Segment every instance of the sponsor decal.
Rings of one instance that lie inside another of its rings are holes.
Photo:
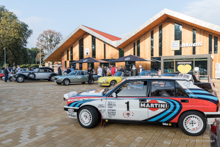
[[[108,108],[112,108],[116,106],[116,103],[111,101],[108,101]]]
[[[168,103],[159,103],[159,102],[155,100],[151,100],[148,102],[141,102],[140,100],[140,108],[147,108],[152,111],[157,111],[159,109],[169,109],[170,107]]]
[[[104,104],[98,104],[98,108],[104,108],[105,107]]]
[[[126,61],[130,60],[130,57],[126,57],[128,58],[125,58],[125,62]]]
[[[78,79],[81,79],[80,75],[79,77],[78,75]]]
[[[109,118],[114,117],[115,117],[116,113],[116,109],[108,109],[108,116]]]
[[[124,112],[123,113],[123,117],[126,118],[130,118],[135,115],[134,114],[134,113],[130,111],[126,111]]]

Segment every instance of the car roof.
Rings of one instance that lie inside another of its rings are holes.
[[[184,80],[188,81],[188,79],[183,77],[178,76],[174,77],[170,76],[136,76],[132,77],[128,77],[125,79],[130,80],[143,80],[147,79],[156,80]]]

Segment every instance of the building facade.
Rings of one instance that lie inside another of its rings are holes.
[[[50,61],[56,61],[54,60],[62,61],[62,67],[69,67],[72,61],[80,60],[81,58],[92,57],[109,61],[119,58],[120,56],[135,55],[146,59],[150,59],[152,61],[140,62],[127,62],[115,63],[116,68],[120,65],[125,66],[129,66],[135,64],[138,69],[140,64],[147,70],[156,70],[161,69],[163,73],[168,73],[177,72],[188,73],[199,72],[200,75],[209,75],[213,78],[215,78],[215,65],[220,62],[219,44],[220,26],[212,24],[166,9],[164,9],[138,28],[123,38],[121,38],[101,32],[85,26],[80,26],[55,48],[53,52],[46,57],[45,60]],[[86,70],[88,66],[86,63],[73,65],[78,68]],[[92,65],[96,69],[99,63]]]

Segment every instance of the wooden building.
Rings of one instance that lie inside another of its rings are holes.
[[[115,63],[116,68],[120,65],[129,67],[128,66],[135,64],[138,69],[140,64],[147,70],[156,70],[161,69],[163,73],[172,72],[183,72],[183,70],[189,72],[194,72],[198,70],[200,75],[209,75],[213,78],[215,78],[215,64],[220,62],[219,44],[220,26],[215,25],[195,18],[166,9],[164,9],[128,35],[122,38],[121,38],[81,25],[77,28],[53,50],[54,51],[45,57],[45,61],[62,61],[62,67],[69,67],[71,62],[90,56],[99,59],[110,60],[119,58],[120,56],[133,55],[139,56],[146,59],[151,59],[153,62],[139,62],[133,63],[129,62],[123,63]],[[78,68],[87,69],[88,65],[84,62],[82,65],[78,64],[74,65]],[[99,63],[95,63],[94,68],[96,69]]]

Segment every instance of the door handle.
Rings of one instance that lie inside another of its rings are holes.
[[[190,101],[186,99],[181,99],[181,102],[184,103],[188,103]]]

